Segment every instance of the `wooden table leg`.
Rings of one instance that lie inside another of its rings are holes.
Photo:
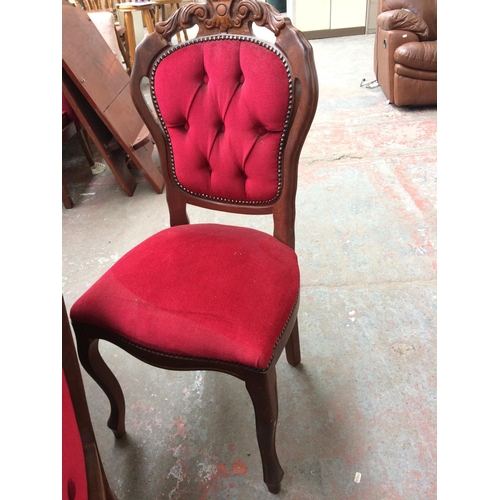
[[[132,12],[128,11],[124,11],[124,22],[126,31],[127,43],[129,54],[130,64],[130,68],[132,68],[134,62],[135,56],[136,41],[135,38],[135,32]]]
[[[69,209],[73,207],[73,202],[68,188],[66,182],[65,177],[63,172],[62,177],[62,202],[65,208]]]
[[[153,20],[153,19],[149,10],[143,10],[142,12],[142,16],[144,23],[146,26],[149,35],[155,31]]]

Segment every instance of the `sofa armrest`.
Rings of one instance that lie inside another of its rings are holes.
[[[429,35],[429,29],[427,23],[420,17],[416,14],[408,10],[402,9],[397,9],[383,12],[378,16],[377,21],[379,27],[386,31],[398,30],[411,32],[416,34],[421,42],[428,39]]]
[[[424,71],[437,72],[437,41],[428,41],[424,42],[413,42],[407,43],[395,49],[394,58],[395,63],[400,64],[413,69]]]

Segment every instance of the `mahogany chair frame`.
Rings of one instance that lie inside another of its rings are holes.
[[[257,0],[208,0],[206,4],[188,4],[183,6],[168,20],[157,24],[154,33],[146,37],[138,47],[131,77],[132,98],[157,147],[164,177],[171,226],[189,224],[186,206],[190,204],[209,209],[253,215],[272,214],[274,223],[274,237],[294,250],[295,199],[300,152],[315,114],[318,98],[318,84],[312,48],[303,34],[299,31],[271,5]],[[145,99],[141,89],[141,83],[144,77],[149,79],[153,62],[158,55],[172,46],[171,40],[179,31],[198,25],[197,38],[184,43],[196,43],[197,39],[211,35],[255,37],[252,28],[253,23],[268,29],[276,36],[275,47],[286,56],[290,68],[293,99],[290,117],[291,123],[282,153],[282,176],[279,196],[274,201],[263,204],[246,204],[198,197],[180,188],[174,180],[167,137]],[[284,349],[289,364],[296,367],[301,361],[297,315],[299,304],[298,299],[276,344],[269,366],[262,370],[220,360],[191,358],[154,351],[129,342],[108,331],[90,325],[73,323],[81,362],[84,367],[105,392],[110,401],[111,409],[108,426],[118,438],[125,434],[125,403],[123,393],[117,380],[101,357],[98,346],[100,339],[111,342],[145,363],[164,369],[181,370],[212,370],[228,374],[243,380],[254,405],[257,437],[263,466],[263,478],[270,492],[278,494],[283,474],[276,452],[275,439],[278,411],[276,364]]]
[[[62,367],[70,395],[77,424],[81,438],[84,455],[87,483],[87,499],[92,500],[117,500],[108,482],[99,453],[89,411],[79,364],[64,299],[62,297]]]

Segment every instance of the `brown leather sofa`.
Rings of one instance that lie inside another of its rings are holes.
[[[390,102],[398,106],[424,106],[437,104],[437,0],[379,0],[374,59],[374,68],[376,77],[381,88]]]

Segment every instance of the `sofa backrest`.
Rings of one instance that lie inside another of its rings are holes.
[[[437,40],[437,0],[379,0],[379,7],[378,14],[390,10],[407,9],[422,17],[429,27],[429,34],[428,41]]]

